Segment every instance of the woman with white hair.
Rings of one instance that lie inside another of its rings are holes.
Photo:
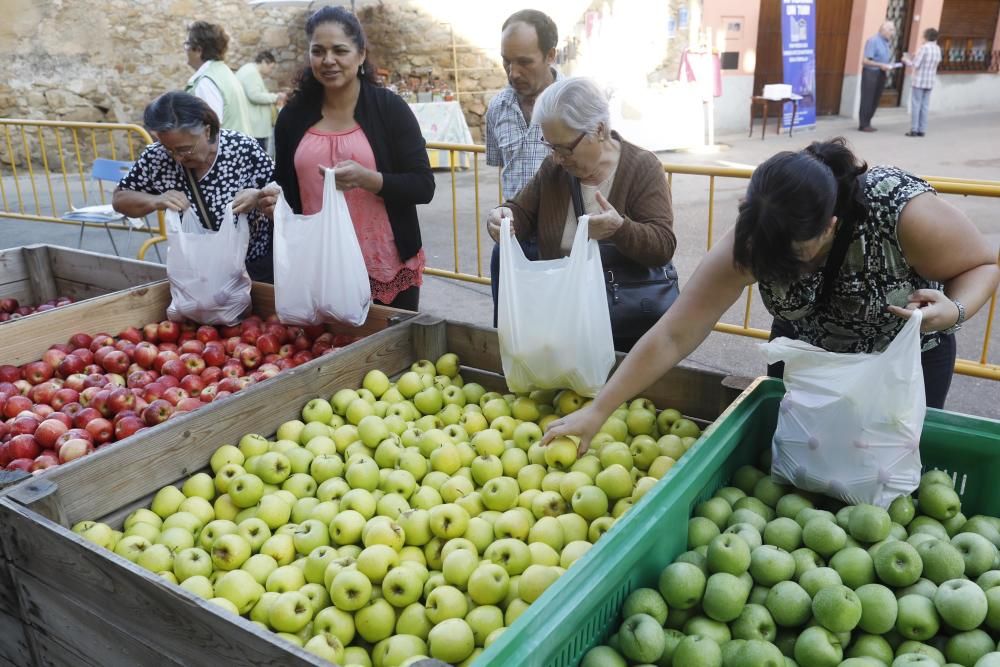
[[[493,239],[498,240],[501,218],[510,218],[515,235],[525,239],[537,234],[540,261],[566,256],[571,249],[579,215],[589,214],[589,238],[600,241],[616,350],[627,351],[671,304],[677,293],[676,272],[670,263],[676,247],[670,194],[661,164],[654,154],[628,142],[611,129],[607,97],[591,80],[573,77],[552,83],[536,101],[532,121],[542,128],[542,141],[551,151],[532,180],[517,196],[488,213],[487,230]]]

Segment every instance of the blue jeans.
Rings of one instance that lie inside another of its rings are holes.
[[[490,273],[493,304],[493,325],[495,329],[498,324],[498,299],[500,267],[500,261],[499,244],[495,244],[492,252],[490,264]],[[525,241],[520,241],[520,245],[527,259],[534,261],[538,259],[537,239],[530,239]]]
[[[911,91],[911,131],[923,134],[926,131],[931,89],[918,88],[914,87]]]

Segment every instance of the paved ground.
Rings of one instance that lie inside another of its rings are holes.
[[[895,164],[918,174],[1000,181],[1000,116],[994,113],[932,115],[930,130],[925,138],[907,138],[908,115],[902,109],[882,110],[874,117],[878,133],[860,134],[850,119],[836,117],[820,119],[817,129],[789,136],[770,134],[762,141],[758,130],[752,139],[743,134],[717,137],[719,147],[713,151],[662,153],[661,158],[668,162],[730,166],[752,166],[781,150],[798,150],[814,140],[844,135],[859,154],[871,164]],[[472,171],[456,173],[454,198],[458,209],[458,257],[460,271],[477,273],[475,245],[477,229],[482,232],[481,272],[488,277],[490,242],[482,226],[486,210],[497,203],[497,173],[480,162],[479,215],[476,214],[474,179]],[[675,260],[683,281],[692,272],[707,245],[708,183],[707,177],[675,177],[673,187],[676,229],[680,244]],[[421,310],[447,318],[489,326],[492,320],[492,304],[488,286],[427,276],[422,294]],[[449,172],[438,172],[436,200],[419,211],[429,266],[453,270],[456,252],[452,241],[452,182]],[[755,340],[714,333],[690,358],[699,365],[731,373],[754,376],[762,373],[764,364]],[[1000,383],[956,376],[947,405],[948,409],[1000,419]],[[77,228],[62,225],[16,221],[0,218],[0,246],[6,247],[38,242],[77,246]],[[1000,203],[997,199],[949,197],[950,201],[965,211],[995,246],[1000,245]],[[736,203],[746,185],[742,179],[719,179],[716,184],[714,238],[720,236],[733,222]],[[986,324],[985,311],[959,334],[959,355],[978,360]],[[111,252],[105,231],[90,229],[85,233],[84,248]],[[1000,358],[1000,313],[994,316],[990,360],[996,364]],[[757,298],[751,312],[751,325],[767,329],[770,319]],[[742,323],[744,305],[740,301],[723,321]],[[139,235],[133,235],[130,255],[139,247]]]

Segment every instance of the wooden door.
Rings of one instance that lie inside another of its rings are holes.
[[[816,30],[816,115],[835,115],[839,113],[847,43],[853,0],[825,0],[817,3]],[[756,50],[757,57],[754,75],[753,95],[760,95],[765,84],[783,82],[781,19],[781,0],[761,0]],[[759,108],[754,114],[760,115]]]
[[[902,54],[908,48],[914,0],[889,0],[886,16],[886,20],[894,23],[896,27],[895,35],[889,44],[893,62],[900,62]],[[905,68],[898,68],[888,73],[884,90],[879,102],[879,107],[895,107],[901,105],[904,78],[906,73]]]
[[[817,3],[816,32],[816,86],[817,92],[816,115],[836,115],[840,113],[842,87],[853,0],[825,0]]]

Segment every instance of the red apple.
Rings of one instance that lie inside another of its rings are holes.
[[[81,373],[83,369],[87,364],[85,360],[75,354],[69,354],[59,364],[56,369],[56,375],[61,378],[67,378],[72,375]]]
[[[179,401],[190,396],[189,393],[179,386],[168,388],[164,393],[163,398],[165,399],[175,406],[179,403]]]
[[[292,359],[298,366],[314,359],[314,355],[306,350],[300,350],[293,355]]]
[[[188,373],[188,370],[184,363],[179,359],[171,359],[165,362],[160,369],[161,376],[171,375],[179,379]]]
[[[137,371],[129,374],[126,380],[126,386],[132,388],[143,388],[150,384],[153,380],[148,371]]]
[[[105,418],[99,418],[93,420],[87,424],[85,428],[91,435],[95,444],[102,444],[111,440],[114,434],[114,426],[111,421]]]
[[[162,342],[176,342],[180,335],[181,329],[177,322],[163,321],[159,323],[157,331],[159,340]]]
[[[197,339],[192,339],[183,342],[179,347],[178,351],[181,353],[193,353],[202,354],[206,347],[205,343]]]
[[[34,434],[37,442],[45,449],[54,449],[57,438],[69,429],[68,425],[55,418],[48,418],[40,423]]]
[[[94,373],[87,376],[84,382],[84,392],[88,389],[102,389],[106,383],[103,373]],[[94,395],[92,391],[90,395]]]
[[[91,336],[85,333],[76,333],[71,336],[68,341],[69,345],[73,348],[89,348],[93,340]]]
[[[55,370],[59,367],[61,361],[67,357],[67,353],[62,350],[52,347],[42,354],[42,360]]]
[[[150,402],[149,406],[144,410],[142,416],[146,425],[151,426],[161,423],[169,418],[173,412],[173,405],[168,401],[161,398]]]
[[[50,365],[43,361],[36,361],[25,364],[22,370],[23,376],[30,384],[35,385],[48,380],[52,378],[54,374],[54,370]]]
[[[118,334],[118,338],[126,340],[134,344],[139,343],[143,338],[142,332],[137,328],[133,326],[130,326]]]
[[[115,342],[113,338],[107,334],[101,333],[95,335],[92,339],[89,349],[96,354],[96,352],[103,347],[113,347]]]
[[[274,363],[270,363],[268,364],[264,364],[258,368],[257,373],[261,374],[263,379],[269,379],[275,376],[281,372],[281,369]]]
[[[147,341],[142,341],[136,345],[133,355],[134,362],[146,369],[153,368],[156,359],[160,351],[158,347],[152,343]]]
[[[34,464],[34,459],[26,458],[13,459],[7,464],[6,469],[7,471],[21,470],[25,472],[30,472],[31,468]]]
[[[81,347],[73,349],[70,354],[79,358],[83,361],[84,365],[88,365],[94,363],[94,353],[88,348]]]
[[[84,406],[78,402],[73,402],[65,404],[65,405],[58,411],[68,416],[71,420],[75,418],[77,414],[84,409]]]
[[[72,428],[72,418],[67,414],[61,411],[55,411],[48,416],[42,421],[58,421],[64,424],[68,428]]]
[[[35,458],[34,463],[30,469],[31,472],[35,472],[60,465],[59,464],[58,454],[52,450],[43,450],[41,454]]]
[[[21,379],[21,371],[17,366],[9,365],[0,365],[0,382],[11,383]]]
[[[173,375],[164,375],[156,380],[163,385],[165,389],[167,388],[179,386],[180,381],[178,377]]]
[[[0,311],[7,313],[11,313],[16,311],[20,306],[19,301],[15,298],[10,297],[8,298],[0,299]]]
[[[201,372],[200,376],[206,385],[217,382],[222,378],[223,373],[221,368],[214,366],[210,366]]]
[[[242,364],[237,361],[236,363],[231,363],[227,362],[222,368],[221,370],[223,378],[238,378],[245,374]]]
[[[94,364],[101,368],[101,373],[104,370],[103,365],[106,356],[113,352],[120,351],[112,345],[99,348],[93,352],[94,356]]]
[[[96,375],[97,376],[103,376],[105,369],[101,366],[95,363],[86,366],[83,370],[83,374],[90,376]]]
[[[89,454],[93,452],[93,445],[90,441],[80,438],[74,438],[68,440],[61,445],[58,451],[58,457],[61,463],[65,463]]]
[[[264,325],[264,329],[265,334],[272,335],[278,339],[279,345],[287,342],[290,340],[287,327],[277,322],[269,322]]]
[[[158,323],[152,323],[145,325],[142,329],[144,340],[155,344],[159,342],[158,329]]]
[[[200,354],[193,352],[186,352],[181,354],[179,359],[185,366],[187,370],[187,374],[198,374],[206,368],[206,363]]]
[[[314,340],[326,332],[326,327],[322,324],[317,324],[315,325],[307,325],[303,327],[304,334],[309,338]]]
[[[62,410],[67,404],[79,401],[79,391],[64,386],[54,393],[50,401],[50,405],[56,410]]]
[[[311,351],[314,357],[318,357],[324,354],[333,349],[330,345],[321,343],[317,343],[312,346]]]
[[[130,436],[139,430],[144,427],[144,423],[139,417],[130,415],[125,417],[119,421],[115,423],[114,434],[116,440],[121,440]]]
[[[257,338],[254,344],[263,355],[272,354],[276,354],[280,347],[280,343],[277,337],[272,334],[265,333]]]
[[[251,345],[241,351],[239,357],[241,362],[245,368],[253,369],[259,366],[261,362],[261,352],[254,346]]]
[[[126,372],[131,361],[125,352],[118,350],[114,350],[105,355],[102,365],[108,372],[120,374]]]
[[[105,388],[113,389],[115,387],[126,387],[126,380],[123,375],[116,373],[107,373],[104,375],[105,381]]]
[[[161,349],[158,353],[153,363],[153,368],[162,374],[162,367],[167,361],[179,360],[179,355],[174,351]]]
[[[224,345],[220,343],[214,343],[207,346],[202,355],[202,357],[207,366],[212,367],[217,367],[222,365],[225,361],[227,357],[226,351]]]
[[[14,418],[23,411],[30,411],[33,404],[30,398],[26,396],[16,395],[8,398],[5,403],[3,410],[4,417],[10,418]]]
[[[26,380],[22,379],[14,382],[13,384],[18,394],[22,396],[28,396],[33,385],[32,383]]]
[[[277,353],[280,358],[289,358],[293,355],[296,350],[292,344],[283,344],[279,349]]]
[[[179,400],[175,412],[187,412],[195,410],[205,405],[198,398],[192,396]]]
[[[50,404],[55,394],[61,387],[51,380],[35,385],[29,393],[29,398],[36,403],[41,403]]]
[[[33,435],[42,421],[38,416],[32,413],[22,413],[13,419],[13,421],[10,426],[10,432],[12,436],[23,435]]]
[[[303,335],[299,335],[293,340],[292,344],[295,349],[299,351],[305,350],[309,350],[312,345],[312,341],[307,337]]]
[[[280,358],[274,363],[280,370],[284,371],[295,367],[296,363],[290,359],[292,358]]]
[[[85,429],[88,424],[95,419],[101,418],[102,414],[96,409],[92,407],[85,407],[77,413],[73,420],[73,426],[78,429]]]
[[[55,412],[55,408],[48,404],[38,403],[33,406],[32,411],[38,418],[43,420]]]
[[[233,355],[238,345],[244,342],[237,336],[227,338],[224,342],[226,354]]]
[[[213,401],[217,394],[218,390],[218,384],[209,384],[201,391],[198,397],[202,402],[208,403]]]
[[[190,397],[197,397],[206,385],[205,381],[198,375],[194,374],[190,374],[181,379],[179,388],[187,392]]]
[[[179,349],[177,344],[172,342],[162,342],[157,345],[161,351],[170,351],[179,354]]]
[[[216,341],[220,339],[219,331],[213,326],[209,325],[202,325],[196,331],[196,338],[203,343],[207,343],[211,341]]]
[[[248,344],[254,344],[255,342],[263,333],[262,329],[257,326],[248,326],[245,323],[240,336],[240,340]]]
[[[225,377],[217,384],[217,396],[223,392],[234,393],[239,391],[241,387],[239,382],[240,378],[236,377]]]
[[[112,414],[117,414],[125,410],[130,410],[134,408],[136,397],[128,388],[120,387],[111,391],[106,403],[108,408]]]
[[[41,453],[41,448],[34,435],[28,434],[22,434],[13,436],[8,442],[8,451],[12,459],[24,458],[33,459]]]

